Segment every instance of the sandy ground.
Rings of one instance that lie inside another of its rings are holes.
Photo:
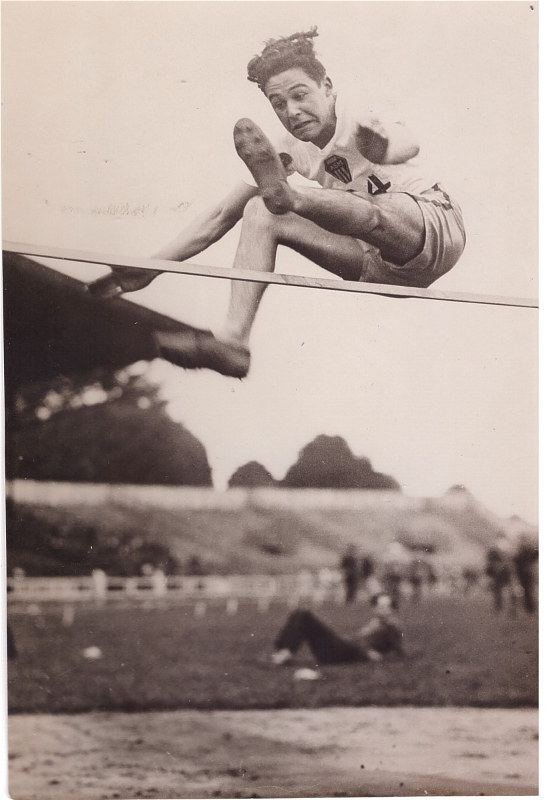
[[[436,795],[538,795],[537,710],[379,708],[332,708],[272,711],[214,712],[100,713],[76,715],[18,715],[9,718],[9,795],[16,800],[104,800],[111,798],[232,798]]]

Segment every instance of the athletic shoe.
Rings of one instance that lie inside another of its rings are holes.
[[[113,267],[110,273],[86,285],[86,290],[96,299],[109,299],[124,293],[137,291],[146,287],[161,273],[157,271],[145,271],[134,268]]]
[[[319,680],[322,676],[319,670],[314,670],[310,668],[300,668],[295,671],[293,676],[295,680]]]
[[[383,656],[377,651],[371,648],[369,648],[365,651],[367,656],[371,661],[373,661],[378,662],[383,660]]]
[[[255,180],[266,207],[274,214],[284,214],[292,210],[293,206],[291,191],[286,178],[286,173],[282,161],[269,140],[260,128],[251,119],[241,119],[236,124],[234,130],[234,142],[237,153],[247,166]]]
[[[195,329],[178,333],[160,331],[155,333],[154,338],[159,349],[160,356],[174,364],[189,369],[209,369],[230,377],[242,378],[247,375],[250,364],[250,353],[247,348],[219,341],[210,331]]]
[[[286,663],[292,659],[292,652],[287,648],[274,651],[271,656],[271,661],[276,665],[282,665]]]

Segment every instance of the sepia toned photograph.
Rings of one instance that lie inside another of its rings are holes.
[[[538,5],[520,0],[274,0],[7,0],[1,3],[2,210],[5,455],[5,724],[2,797],[18,800],[538,796]]]

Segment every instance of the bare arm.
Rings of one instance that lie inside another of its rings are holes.
[[[201,252],[220,239],[241,219],[245,207],[250,198],[257,194],[257,188],[240,182],[218,203],[205,210],[192,222],[172,241],[154,254],[155,258],[178,261],[183,261]]]
[[[368,624],[364,626],[355,633],[353,637],[355,639],[365,638],[380,629],[380,622],[374,617]]]
[[[223,200],[207,209],[185,228],[180,233],[174,240],[154,254],[154,258],[177,261],[183,261],[201,252],[225,235],[241,218],[246,204],[258,191],[256,187],[252,187],[241,181]],[[111,273],[98,279],[87,287],[93,296],[99,299],[105,299],[127,292],[137,291],[146,287],[159,275],[161,271],[151,270],[143,271],[137,268],[125,267],[112,267]]]
[[[357,146],[362,155],[374,164],[401,164],[416,156],[419,151],[419,146],[412,132],[401,123],[391,123],[384,125],[378,118],[369,116],[368,120],[361,122],[358,126],[356,133]]]

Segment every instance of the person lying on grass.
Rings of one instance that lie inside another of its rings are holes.
[[[380,593],[372,597],[370,602],[376,610],[372,620],[349,639],[341,637],[308,610],[296,610],[291,613],[286,623],[275,640],[275,649],[271,657],[272,664],[279,665],[289,662],[303,644],[307,643],[318,665],[360,662],[381,661],[389,652],[404,657],[402,638],[403,634],[398,620],[393,610],[391,599],[386,593]]]
[[[160,259],[183,261],[198,254],[225,235],[241,218],[243,222],[233,267],[264,272],[274,272],[278,245],[287,246],[344,280],[420,287],[427,287],[455,266],[466,244],[461,209],[434,176],[427,176],[418,162],[419,144],[404,123],[382,117],[359,98],[336,92],[323,64],[316,57],[313,40],[318,34],[314,28],[270,41],[248,64],[248,79],[261,89],[285,130],[274,145],[251,119],[242,119],[234,126],[235,149],[250,172],[225,198],[205,212],[155,255]],[[208,368],[228,376],[243,378],[250,367],[249,335],[266,285],[258,283],[232,282],[229,310],[223,327],[216,335],[206,330],[156,333],[159,355],[177,365],[191,369]],[[111,273],[88,287],[94,296],[104,297],[145,288],[160,272],[143,272],[134,268],[113,268]],[[292,185],[286,179],[294,172],[318,183],[319,187]]]

